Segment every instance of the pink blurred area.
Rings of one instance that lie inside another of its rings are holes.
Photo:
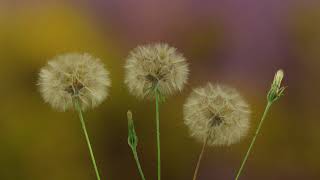
[[[95,178],[78,120],[73,112],[62,113],[56,112],[42,101],[36,85],[39,69],[51,58],[58,54],[69,52],[87,52],[102,59],[111,73],[112,85],[110,96],[103,105],[86,114],[88,129],[103,179],[139,179],[139,175],[127,143],[127,131],[126,110],[132,109],[139,138],[139,151],[143,168],[148,179],[156,179],[156,155],[154,110],[152,102],[138,100],[129,94],[123,82],[124,61],[130,50],[138,45],[153,42],[166,42],[178,48],[188,60],[191,69],[190,80],[183,92],[169,98],[161,107],[161,124],[163,179],[168,180],[182,180],[191,179],[201,145],[189,136],[187,128],[183,123],[182,106],[186,97],[194,87],[204,85],[207,81],[226,84],[236,87],[252,106],[251,135],[239,144],[228,147],[213,147],[207,150],[199,174],[199,179],[232,179],[238,168],[264,108],[267,92],[276,70],[282,68],[285,72],[286,94],[273,106],[246,166],[242,179],[277,179],[320,179],[320,141],[319,123],[320,61],[320,2],[315,0],[285,0],[281,1],[271,0],[229,0],[223,1],[211,0],[121,0],[59,0],[55,1],[25,0],[0,0],[0,7],[0,163],[0,180],[64,180],[68,179],[87,180]]]

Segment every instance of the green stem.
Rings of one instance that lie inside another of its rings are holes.
[[[238,171],[237,175],[235,179],[236,180],[238,180],[242,171],[247,160],[253,146],[256,140],[256,138],[259,133],[266,116],[272,104],[272,102],[268,101],[267,105],[266,106],[265,110],[261,119],[259,123],[258,127],[256,131],[249,147],[243,160],[239,170]]]
[[[85,123],[83,117],[81,108],[79,102],[79,100],[75,98],[74,101],[75,108],[78,113],[80,121],[81,121],[82,128],[86,139],[87,144],[90,154],[91,158],[95,171],[97,178],[97,180],[100,180],[100,178],[98,170],[95,159],[91,145],[88,134],[87,132]]]
[[[201,152],[199,156],[197,164],[195,170],[193,178],[193,180],[196,180],[198,172],[201,162],[207,143],[207,139],[208,139],[206,136],[205,142],[203,144]]]
[[[155,101],[156,113],[156,123],[157,139],[157,158],[158,166],[157,164],[158,170],[158,180],[162,179],[161,178],[161,164],[160,147],[160,128],[159,107],[159,93],[157,87],[155,90],[155,99],[156,103]]]
[[[145,180],[145,177],[142,169],[140,163],[137,152],[135,149],[132,149],[132,150],[134,157],[135,160],[139,171],[140,175],[142,179],[143,180]]]

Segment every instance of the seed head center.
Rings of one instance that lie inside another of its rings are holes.
[[[156,76],[149,74],[146,76],[146,78],[149,82],[154,83],[156,84],[159,80]]]
[[[78,95],[80,91],[80,90],[84,88],[84,86],[79,80],[75,79],[75,81],[74,79],[71,85],[69,85],[66,89],[66,91],[72,95],[73,96]]]
[[[223,121],[223,117],[222,117],[218,115],[213,115],[212,118],[211,118],[209,123],[211,127],[219,126]]]

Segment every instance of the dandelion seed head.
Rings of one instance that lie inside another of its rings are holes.
[[[209,83],[204,87],[196,88],[187,99],[184,108],[184,122],[189,128],[191,135],[203,143],[207,139],[207,144],[212,146],[217,145],[230,145],[238,142],[247,134],[249,127],[250,110],[249,106],[236,90],[227,86],[221,85],[213,85]]]
[[[38,83],[41,94],[45,102],[50,104],[55,109],[61,111],[65,111],[73,108],[73,98],[78,98],[80,103],[80,107],[84,110],[98,106],[108,95],[108,89],[111,84],[109,77],[109,73],[99,59],[95,58],[88,54],[83,54],[71,53],[57,56],[50,60],[47,65],[40,70]]]
[[[129,91],[134,95],[140,98],[145,98],[143,97],[151,98],[154,96],[154,92],[155,86],[162,96],[167,96],[182,90],[187,81],[189,72],[188,67],[186,60],[183,55],[177,52],[176,48],[175,48],[163,43],[159,43],[157,44],[150,44],[137,47],[131,51],[127,59],[125,66],[126,73],[125,76],[125,83],[128,87]]]

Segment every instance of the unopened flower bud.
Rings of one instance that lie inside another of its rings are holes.
[[[285,89],[285,87],[281,87],[281,83],[284,76],[284,74],[283,70],[279,69],[281,70],[276,71],[278,72],[276,73],[272,84],[267,97],[269,102],[273,102],[277,100],[278,98],[282,96]]]

